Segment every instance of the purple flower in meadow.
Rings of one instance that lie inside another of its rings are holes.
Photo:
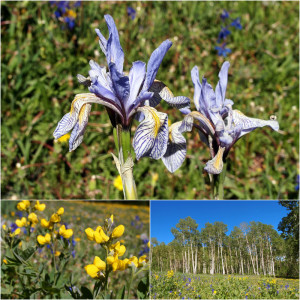
[[[230,25],[231,26],[235,27],[237,29],[241,30],[242,29],[242,25],[240,23],[240,18],[235,18],[237,19],[234,19]]]
[[[229,12],[228,11],[224,9],[220,16],[223,21],[228,18],[229,18]]]
[[[136,15],[136,11],[131,7],[127,7],[127,13],[129,17],[133,20],[135,19]]]
[[[218,52],[218,55],[221,56],[226,57],[228,53],[231,53],[231,49],[225,47],[226,44],[224,43],[221,47],[219,46],[215,46],[215,48]]]
[[[285,284],[285,289],[288,289],[289,287],[288,283],[286,286]]]
[[[227,36],[230,35],[231,31],[227,29],[229,28],[225,27],[222,26],[222,28],[220,32],[219,31],[218,40],[218,44],[222,39],[226,39]]]
[[[278,296],[279,292],[279,291],[277,290],[276,292]]]
[[[11,226],[11,231],[12,233],[19,227],[14,223],[12,223]]]

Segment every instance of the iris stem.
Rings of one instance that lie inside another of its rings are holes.
[[[211,182],[212,184],[212,191],[213,197],[211,197],[215,200],[223,200],[224,198],[224,180],[225,182],[227,164],[225,161],[223,164],[223,169],[221,173],[217,175],[213,175],[212,178]]]
[[[125,129],[120,125],[118,124],[116,129],[114,135],[116,135],[115,141],[117,149],[119,149],[119,158],[120,168],[119,172],[122,179],[123,190],[124,194],[124,200],[137,200],[136,186],[133,175],[133,162],[131,156],[131,134],[129,129]]]

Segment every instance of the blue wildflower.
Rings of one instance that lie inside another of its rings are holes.
[[[229,18],[229,12],[228,11],[224,9],[220,16],[223,21],[228,18]]]
[[[231,26],[235,27],[237,29],[241,30],[242,29],[242,25],[240,23],[240,18],[235,18],[237,19],[234,19],[230,25]]]
[[[231,49],[225,47],[226,44],[224,43],[221,47],[219,46],[215,46],[215,50],[219,51],[218,52],[218,55],[221,56],[226,57],[228,53],[231,53]]]
[[[11,223],[11,232],[13,233],[18,227],[14,222],[12,225]]]
[[[127,7],[127,13],[129,17],[133,20],[135,19],[136,15],[136,11],[131,7]]]
[[[220,32],[219,31],[218,40],[219,43],[222,39],[226,39],[227,36],[231,34],[231,31],[227,29],[229,28],[225,27],[222,26],[222,28]]]

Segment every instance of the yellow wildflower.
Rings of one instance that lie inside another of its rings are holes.
[[[33,224],[37,224],[38,223],[38,219],[36,214],[34,213],[32,213],[28,215],[28,220]]]
[[[158,181],[159,175],[158,173],[153,173],[152,176],[152,185],[156,185],[154,184]]]
[[[5,231],[7,229],[7,225],[5,224],[3,224],[2,227]]]
[[[51,238],[50,234],[47,233],[45,236],[39,235],[38,234],[37,240],[40,245],[50,244]]]
[[[139,263],[138,258],[135,256],[131,256],[133,257],[129,258],[128,265],[132,265],[132,264],[136,266],[134,267],[138,267]]]
[[[50,222],[55,223],[57,223],[61,221],[61,220],[60,216],[56,213],[52,215],[50,219]]]
[[[21,231],[20,228],[18,228],[12,233],[10,233],[10,237],[13,237],[20,234]]]
[[[54,255],[57,257],[58,256],[60,256],[61,252],[60,251],[56,251]]]
[[[112,257],[111,255],[107,257],[107,263],[110,265],[117,261],[118,261],[118,255],[115,253]]]
[[[66,230],[65,225],[62,225],[59,229],[59,234],[65,238],[67,239],[71,237],[73,234],[73,230],[71,229],[67,229]]]
[[[100,273],[101,270],[105,270],[106,268],[106,263],[103,261],[97,256],[95,256],[93,264],[88,265],[84,267],[88,275],[92,277],[93,278],[99,278],[101,274]]]
[[[57,213],[59,216],[64,214],[64,208],[62,207],[58,209]]]
[[[17,209],[21,211],[23,211],[30,207],[30,201],[26,200],[24,200],[20,202],[17,204]]]
[[[147,260],[146,259],[146,255],[142,255],[144,256],[139,257],[138,263],[138,267],[141,267],[145,265],[143,264],[145,264]]]
[[[113,185],[114,183],[114,187],[121,191],[123,191],[123,187],[122,180],[120,175],[118,175],[114,180]]]
[[[116,227],[113,231],[111,236],[113,237],[111,238],[117,238],[122,236],[125,230],[125,229],[124,225],[120,225]]]
[[[85,233],[86,233],[88,239],[92,241],[94,241],[94,230],[90,228],[86,228],[88,229],[85,229]]]
[[[217,292],[218,291],[214,291],[213,294],[215,295]]]
[[[77,242],[81,241],[81,238],[75,238],[74,240]]]
[[[39,200],[38,202],[37,200],[36,203],[34,207],[36,210],[40,211],[44,211],[46,207],[46,205],[44,204],[40,204]]]
[[[15,216],[15,212],[13,212],[15,211],[11,212],[11,216]]]
[[[41,222],[41,226],[44,228],[48,228],[50,224],[50,222],[45,219],[42,219]]]
[[[124,253],[126,252],[126,247],[124,245],[120,245],[120,241],[117,242],[117,243],[110,246],[109,250],[112,251],[113,251],[119,255],[117,256],[121,256],[125,254]]]
[[[22,217],[20,221],[20,219],[17,219],[15,222],[18,227],[25,227],[27,223],[27,221],[25,217]]]
[[[150,242],[149,240],[147,244],[148,248],[150,248]]]
[[[5,259],[3,259],[3,263],[8,264],[7,260]]]
[[[70,9],[66,12],[66,13],[68,17],[75,19],[77,15],[76,12]]]
[[[174,271],[172,270],[170,271],[168,271],[167,276],[169,278],[170,278],[174,275]]]

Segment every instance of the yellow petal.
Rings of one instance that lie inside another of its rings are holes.
[[[94,241],[94,230],[90,228],[86,228],[88,229],[85,229],[85,233],[86,233],[88,239],[92,241]]]
[[[40,245],[42,245],[46,244],[46,240],[45,237],[41,236],[43,235],[38,235],[37,240]]]
[[[88,265],[84,267],[88,275],[92,277],[92,278],[96,278],[99,277],[99,273],[98,275],[99,269],[93,264],[89,264],[91,265]]]
[[[42,219],[41,222],[41,226],[44,228],[48,228],[50,224],[51,223],[46,220],[46,219]]]
[[[117,238],[122,236],[125,230],[125,227],[122,225],[117,226],[113,231],[112,234],[112,238]]]
[[[63,237],[67,239],[71,237],[73,234],[73,230],[71,229],[67,229],[67,231],[66,229],[62,235]]]
[[[17,205],[17,209],[21,211],[22,211],[26,210],[26,207],[24,203],[23,202],[19,202]]]
[[[51,239],[51,236],[48,232],[45,236],[45,239],[46,243],[50,243]]]
[[[61,214],[62,216],[64,212],[64,208],[62,207],[58,209],[57,213],[60,217]]]
[[[120,256],[124,255],[124,254],[126,251],[126,247],[123,245],[121,245],[118,251],[118,255]]]
[[[31,223],[36,224],[38,223],[38,219],[36,214],[34,213],[32,213],[28,215],[28,219]]]
[[[52,215],[50,219],[51,222],[53,223],[57,223],[61,221],[61,220],[60,216],[56,213]]]
[[[106,263],[103,261],[97,256],[95,256],[93,264],[100,270],[105,270],[106,268]]]
[[[62,225],[59,229],[59,234],[62,235],[63,235],[66,230],[65,225]]]

